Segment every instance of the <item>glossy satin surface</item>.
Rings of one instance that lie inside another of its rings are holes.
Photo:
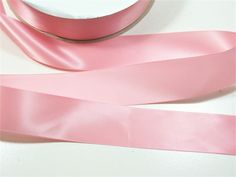
[[[1,29],[8,34],[23,51],[34,60],[52,67],[68,70],[91,70],[83,72],[71,72],[60,74],[30,75],[1,75],[1,107],[1,131],[50,138],[60,140],[134,147],[204,152],[230,154],[236,154],[236,143],[235,139],[236,123],[236,116],[178,112],[130,108],[129,105],[162,102],[187,99],[210,93],[234,85],[236,81],[235,70],[236,66],[235,45],[236,36],[234,32],[221,32],[217,31],[199,32],[191,32],[118,37],[114,39],[96,43],[81,44],[64,42],[47,36],[17,21],[6,16],[2,7],[1,19]]]
[[[109,15],[97,18],[83,19],[71,19],[52,16],[37,10],[26,4],[20,0],[8,0],[11,7],[17,15],[26,22],[38,29],[54,35],[69,39],[84,40],[88,40],[100,38],[113,34],[122,30],[130,25],[143,15],[143,14],[148,8],[151,2],[152,1],[146,0],[141,0],[129,7],[116,13]]]
[[[1,126],[0,124],[1,131],[41,137],[59,140],[122,146],[132,147],[190,151],[216,153],[231,154],[236,154],[235,129],[236,127],[235,116],[219,115],[195,113],[155,110],[139,109],[109,104],[104,104],[76,99],[62,97],[15,89],[1,87]]]

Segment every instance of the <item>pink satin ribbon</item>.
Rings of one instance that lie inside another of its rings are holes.
[[[94,70],[92,71],[63,73],[62,74],[28,75],[1,75],[1,119],[0,130],[8,132],[71,141],[133,147],[149,148],[231,154],[236,154],[236,143],[235,139],[236,129],[236,116],[192,113],[131,108],[127,105],[163,102],[193,98],[220,90],[235,84],[236,52],[235,44],[236,34],[232,32],[220,32],[216,31],[206,32],[190,32],[150,35],[124,36],[101,42],[81,44],[65,42],[45,35],[17,21],[6,16],[1,7],[1,28],[28,56],[39,62],[52,67],[68,70]]]
[[[76,39],[83,40],[96,39],[113,34],[122,30],[133,23],[141,17],[151,4],[151,0],[140,0],[136,3],[129,7],[123,10],[113,14],[101,17],[96,18],[84,19],[71,19],[52,16],[35,9],[26,4],[21,0],[8,0],[8,2],[16,14],[23,19],[28,23],[29,23],[36,28],[54,35],[59,36],[70,39]]]

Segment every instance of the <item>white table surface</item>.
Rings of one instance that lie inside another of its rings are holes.
[[[94,145],[75,143],[61,143],[63,142],[46,143],[39,140],[25,139],[21,137],[14,137],[7,135],[2,135],[0,139],[0,176],[17,176],[44,177],[61,176],[65,177],[74,176],[152,176],[208,177],[213,176],[221,177],[236,176],[236,157],[227,155],[222,155],[199,153],[153,150]],[[236,21],[235,17],[236,5],[236,1],[232,0],[157,0],[149,14],[135,27],[126,33],[129,34],[139,34],[181,31],[200,30],[225,30],[236,31]],[[231,114],[235,115],[236,107],[236,93],[234,88],[231,88],[218,94],[211,95],[207,98],[201,98],[184,103],[174,104],[165,104],[142,106],[143,107],[185,111]],[[0,55],[1,73],[50,73],[61,72],[40,65],[27,58],[1,31],[0,33]]]

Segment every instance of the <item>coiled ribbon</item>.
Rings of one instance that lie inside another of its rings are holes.
[[[43,34],[16,20],[5,15],[2,3],[0,3],[1,15],[1,29],[31,58],[38,62],[55,68],[67,70],[88,70],[83,72],[71,72],[60,74],[18,75],[1,75],[1,118],[0,131],[67,141],[101,144],[132,147],[188,151],[229,154],[236,154],[236,116],[224,115],[143,109],[130,107],[130,105],[166,102],[193,98],[217,91],[235,85],[236,81],[236,51],[235,44],[236,34],[232,32],[213,31],[125,36],[117,37],[113,39],[94,43],[70,43],[53,38]]]

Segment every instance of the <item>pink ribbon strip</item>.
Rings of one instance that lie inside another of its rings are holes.
[[[109,104],[104,104],[76,99],[56,96],[21,90],[4,87],[1,87],[1,102],[5,104],[1,104],[1,131],[7,132],[61,140],[79,142],[111,145],[133,147],[191,151],[228,154],[236,154],[235,131],[236,125],[235,120],[235,116],[217,115],[156,110],[140,109]]]
[[[31,58],[46,65],[67,70],[94,70],[90,71],[58,74],[32,75],[1,75],[1,107],[1,118],[0,131],[50,138],[60,140],[133,147],[164,149],[229,154],[236,154],[236,143],[235,139],[236,129],[236,116],[167,111],[131,108],[127,105],[163,102],[193,98],[220,90],[235,84],[236,80],[235,71],[236,67],[235,44],[236,34],[232,32],[193,32],[131,36],[124,36],[102,42],[81,44],[65,42],[45,35],[5,15],[1,2],[1,29]]]

